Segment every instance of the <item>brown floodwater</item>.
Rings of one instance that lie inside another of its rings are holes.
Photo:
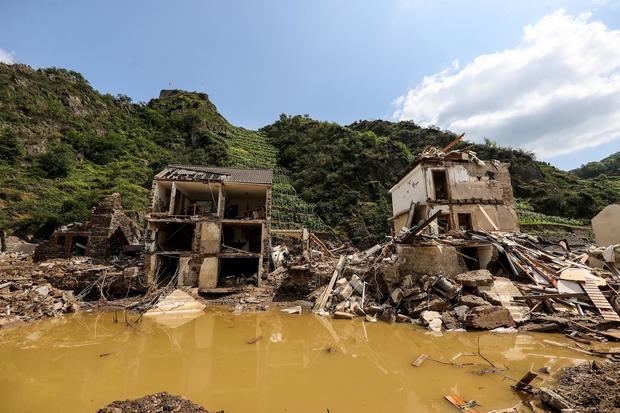
[[[467,400],[476,399],[482,411],[510,407],[520,400],[511,389],[511,378],[518,379],[527,371],[547,366],[555,373],[560,367],[585,361],[589,357],[570,349],[544,344],[543,339],[574,345],[561,335],[538,334],[450,333],[436,336],[417,326],[328,319],[313,315],[289,315],[277,311],[234,314],[224,309],[210,308],[203,314],[179,320],[146,318],[136,327],[125,326],[121,315],[117,324],[112,313],[82,314],[38,322],[15,329],[0,332],[0,412],[93,412],[114,400],[140,397],[149,393],[164,391],[184,396],[213,411],[238,412],[455,412],[442,395],[457,394]],[[476,354],[479,339],[482,354],[493,363],[507,370],[489,374],[490,364]],[[424,352],[430,356],[420,367],[412,367],[410,363]],[[442,363],[467,364],[460,367]],[[253,345],[247,342],[262,336]]]

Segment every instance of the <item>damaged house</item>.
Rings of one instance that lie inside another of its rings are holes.
[[[261,285],[262,276],[268,274],[270,242],[272,180],[272,170],[171,165],[155,176],[152,187],[150,212],[147,218],[146,250],[149,255],[146,265],[146,280],[149,285],[164,285],[171,282],[181,286],[197,287],[207,292],[225,288],[233,288],[247,284]]]
[[[519,229],[508,164],[497,161],[481,161],[472,151],[454,151],[446,152],[430,147],[416,159],[391,189],[393,215],[391,219],[395,235],[424,223],[424,231],[434,235],[446,234],[452,231],[498,231],[513,232]],[[412,245],[407,241],[399,245],[399,258],[406,271],[457,274],[469,269],[484,269],[492,259],[493,249],[486,243],[478,244],[472,241],[458,247],[445,247],[438,249],[434,246]]]
[[[85,223],[76,223],[65,226],[57,230],[51,235],[50,239],[43,242],[36,247],[34,255],[34,261],[41,261],[53,258],[66,258],[77,255],[84,255],[92,257],[101,258],[119,254],[128,246],[136,243],[139,235],[133,225],[132,221],[122,209],[120,193],[114,193],[92,208],[89,221]]]

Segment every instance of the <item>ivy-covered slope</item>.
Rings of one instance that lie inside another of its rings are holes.
[[[418,152],[428,145],[444,146],[456,136],[433,128],[422,128],[411,122],[360,121],[347,126],[317,121],[304,116],[285,116],[258,131],[251,131],[231,125],[217,110],[206,94],[181,91],[165,91],[147,104],[136,104],[126,97],[100,94],[78,73],[56,68],[34,70],[27,65],[0,65],[0,229],[44,236],[59,224],[87,219],[89,209],[110,192],[120,192],[126,209],[146,208],[152,176],[168,163],[179,163],[274,168],[273,226],[283,228],[306,226],[316,230],[331,229],[364,247],[383,237],[388,230],[387,220],[391,211],[388,190]],[[620,200],[620,178],[597,174],[595,178],[581,177],[585,174],[564,172],[534,160],[532,154],[487,143],[480,146],[461,141],[459,148],[471,146],[483,159],[492,158],[510,162],[514,188],[524,215],[537,220],[546,219],[543,214],[588,220],[606,204]]]

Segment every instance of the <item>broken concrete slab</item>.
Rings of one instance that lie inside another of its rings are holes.
[[[160,299],[156,305],[145,313],[145,316],[149,316],[174,313],[176,314],[194,312],[202,312],[206,306],[198,301],[182,290],[176,289],[169,295]]]
[[[393,289],[390,294],[390,299],[392,303],[394,306],[398,306],[400,303],[403,297],[403,291],[401,288],[397,287],[398,288]]]
[[[500,327],[513,327],[516,325],[509,312],[507,309],[501,306],[481,306],[477,307],[474,307],[467,315],[464,323],[467,328],[488,330]]]
[[[348,284],[342,285],[344,286],[339,287],[339,292],[338,290],[337,297],[341,300],[347,300],[353,293],[353,289],[350,284],[346,283]]]
[[[469,310],[469,307],[465,305],[460,305],[455,307],[454,306],[454,311],[459,321],[464,321],[465,318]]]
[[[433,332],[441,332],[442,330],[442,322],[441,318],[437,318],[430,321],[428,325],[428,329]]]
[[[509,311],[513,320],[517,322],[523,322],[529,320],[530,316],[530,309],[527,304],[513,300],[514,297],[521,297],[522,295],[518,288],[514,285],[510,279],[502,277],[497,277],[491,285],[478,287],[479,292],[484,296],[498,302]]]
[[[337,311],[333,313],[333,315],[335,319],[352,319],[356,316],[355,315],[347,312]]]
[[[464,295],[459,298],[459,304],[466,306],[470,308],[481,306],[484,306],[491,305],[489,302],[478,296],[467,294],[468,295]]]
[[[453,312],[446,311],[442,313],[441,314],[441,319],[444,325],[447,330],[452,330],[457,329],[461,327],[461,323],[459,322],[457,317],[455,313]]]
[[[463,273],[454,276],[454,280],[464,286],[469,287],[487,286],[492,284],[494,279],[493,275],[489,271],[485,269],[470,271]]]
[[[424,319],[425,324],[429,324],[432,320],[437,319],[441,319],[441,315],[439,312],[435,311],[423,311],[420,317],[423,321]]]

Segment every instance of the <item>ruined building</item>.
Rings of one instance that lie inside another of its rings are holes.
[[[40,261],[52,258],[65,258],[77,255],[83,255],[101,258],[121,253],[125,247],[135,242],[139,236],[130,219],[122,209],[120,193],[116,193],[106,198],[98,205],[92,208],[89,221],[85,223],[75,223],[62,227],[54,232],[50,238],[37,246],[34,255],[34,261]]]
[[[406,170],[398,183],[391,188],[393,215],[391,219],[395,235],[433,218],[423,231],[428,234],[436,235],[456,230],[515,231],[519,229],[508,164],[497,161],[481,161],[472,151],[454,151],[446,152],[432,148],[427,150]],[[485,269],[494,258],[493,248],[486,242],[459,240],[454,246],[438,248],[430,241],[417,238],[415,242],[404,242],[397,247],[402,272],[442,273],[452,275],[472,269]]]
[[[436,212],[441,211],[433,228],[436,233],[442,233],[454,229],[495,231],[514,231],[519,230],[508,164],[497,161],[482,161],[469,151],[454,151],[446,153],[437,150],[424,152],[408,169],[398,183],[391,188],[393,213],[392,220],[395,233],[399,232],[402,227],[409,227],[430,216]]]
[[[150,212],[147,217],[146,250],[149,254],[146,265],[146,280],[149,285],[175,283],[180,286],[196,286],[205,291],[227,288],[233,288],[246,284],[260,285],[263,277],[269,272],[270,231],[271,221],[272,171],[263,169],[248,169],[171,165],[156,175],[152,187]]]

